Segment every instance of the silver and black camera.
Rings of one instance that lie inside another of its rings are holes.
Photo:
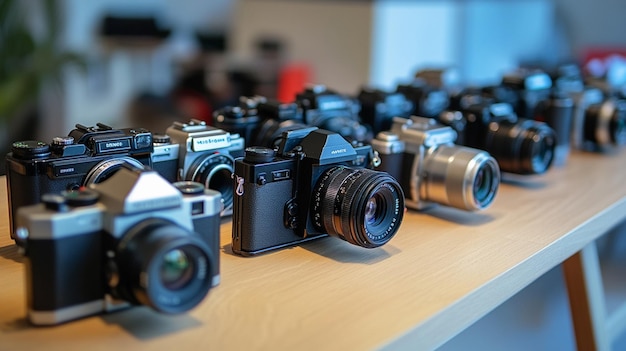
[[[404,196],[399,183],[388,174],[366,168],[378,160],[370,146],[350,143],[339,134],[313,127],[285,132],[277,149],[262,147],[248,147],[244,158],[235,161],[235,191],[232,246],[234,253],[249,256],[331,235],[342,239],[354,245],[369,248],[378,247],[388,242],[398,230],[404,213]]]
[[[154,142],[154,150],[152,154],[152,167],[168,180],[173,181],[192,181],[204,184],[206,188],[216,190],[221,193],[224,204],[224,209],[222,216],[230,215],[232,211],[233,194],[232,189],[232,177],[234,158],[243,156],[244,140],[237,134],[232,134],[224,130],[208,126],[202,121],[192,119],[189,123],[176,122],[166,130],[165,135],[155,135]]]
[[[372,147],[380,154],[381,164],[377,169],[388,172],[399,181],[405,193],[407,207],[422,210],[436,203],[470,211],[484,209],[492,203],[500,183],[500,171],[497,161],[485,151],[454,145],[457,134],[452,128],[438,124],[434,119],[413,116],[408,119],[398,117],[394,118],[391,130],[379,133],[372,143]]]
[[[44,195],[40,204],[20,208],[18,212],[15,235],[24,248],[27,260],[26,270],[28,318],[34,325],[52,325],[95,314],[133,305],[145,305],[164,313],[179,313],[189,310],[202,301],[212,287],[219,283],[219,229],[222,204],[218,192],[206,189],[202,184],[187,182],[171,184],[156,172],[122,168],[106,181],[73,191]]]
[[[8,199],[9,203],[9,216],[12,234],[14,230],[15,216],[19,207],[35,204],[39,202],[42,195],[46,193],[73,190],[105,180],[126,163],[138,168],[151,165],[151,154],[153,150],[153,137],[150,131],[140,128],[115,129],[102,123],[90,127],[79,124],[66,136],[57,136],[48,143],[41,141],[18,141],[13,143],[11,151],[6,157]]]

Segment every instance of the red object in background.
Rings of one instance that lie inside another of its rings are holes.
[[[622,60],[626,60],[626,48],[587,48],[582,56],[582,62],[585,72],[595,77],[601,77],[605,75],[612,60],[617,57],[621,57]]]
[[[212,125],[212,108],[205,96],[191,91],[186,91],[184,92],[179,92],[175,94],[175,100],[178,107],[184,114],[192,118],[204,121],[209,125]]]
[[[295,100],[296,94],[302,92],[307,84],[312,81],[312,71],[309,65],[305,64],[288,64],[283,67],[279,73],[277,92],[277,98],[280,102],[285,103],[293,102]]]

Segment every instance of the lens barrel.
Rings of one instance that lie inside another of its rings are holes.
[[[117,271],[108,273],[117,277],[118,283],[112,290],[113,295],[135,304],[146,305],[160,312],[167,313],[182,313],[194,307],[204,299],[211,287],[215,268],[214,258],[208,247],[197,234],[191,232],[172,222],[162,219],[147,219],[137,224],[127,232],[117,246],[115,266]]]
[[[367,169],[355,169],[342,166],[335,166],[324,171],[318,180],[312,194],[311,216],[313,224],[317,230],[338,237],[355,245],[367,248],[375,248],[388,242],[395,234],[399,228],[404,212],[404,196],[400,185],[394,178],[383,172],[379,172]]]
[[[228,209],[232,208],[233,200],[232,176],[234,160],[231,156],[221,153],[212,153],[198,159],[190,166],[188,180],[204,184],[206,188],[221,192],[224,209]]]
[[[486,152],[471,148],[453,145],[441,145],[438,147],[430,150],[424,159],[424,163],[421,173],[426,176],[421,177],[420,196],[424,200],[472,211],[483,209],[489,206],[495,197],[500,183],[500,174],[498,162]]]
[[[548,170],[552,163],[554,157],[556,142],[556,134],[549,126],[544,123],[531,120],[521,120],[515,123],[504,121],[497,123],[493,122],[489,124],[484,149],[492,155],[497,161],[502,172],[507,172],[519,174],[541,174]]]

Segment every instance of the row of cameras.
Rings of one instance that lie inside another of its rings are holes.
[[[383,245],[397,233],[406,207],[421,210],[437,203],[465,210],[480,210],[492,204],[500,182],[500,171],[522,174],[541,174],[549,168],[560,146],[568,146],[570,130],[574,130],[576,145],[601,149],[624,142],[624,102],[609,96],[593,101],[587,88],[570,97],[554,91],[540,99],[538,72],[526,73],[514,84],[468,91],[452,95],[419,79],[414,84],[399,86],[395,94],[363,89],[356,100],[319,87],[308,89],[291,104],[281,104],[258,97],[242,99],[241,105],[216,111],[213,128],[200,121],[174,124],[161,136],[142,129],[115,129],[99,123],[95,128],[79,125],[65,137],[54,138],[51,143],[26,141],[16,142],[7,158],[7,179],[12,236],[25,252],[30,264],[27,268],[29,321],[38,325],[50,325],[131,305],[146,305],[165,313],[185,312],[199,303],[219,280],[219,218],[232,214],[232,252],[249,256],[331,235],[367,249]],[[494,91],[506,88],[510,96],[517,90],[519,106],[493,100]],[[567,127],[567,134],[538,121],[539,114],[546,123]],[[522,105],[534,119],[517,118]],[[428,117],[409,116],[417,112]]]

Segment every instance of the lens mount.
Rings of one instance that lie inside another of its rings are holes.
[[[339,237],[355,245],[367,248],[373,248],[383,245],[393,237],[399,228],[404,212],[404,196],[401,188],[397,181],[387,174],[367,169],[354,169],[342,166],[335,166],[324,171],[319,178],[312,194],[311,217],[313,224],[318,231]]]
[[[222,153],[216,152],[201,157],[194,161],[190,167],[187,178],[192,181],[204,184],[206,188],[218,191],[221,193],[224,206],[224,210],[232,209],[233,200],[233,192],[232,179],[234,159],[229,155]]]
[[[164,219],[152,218],[138,223],[125,234],[117,245],[116,266],[119,279],[117,286],[111,287],[113,294],[117,297],[135,304],[146,305],[160,312],[167,313],[181,313],[193,308],[204,299],[212,285],[212,278],[216,273],[215,258],[206,244],[201,240],[199,235],[191,232],[173,222]]]
[[[144,165],[139,161],[131,157],[126,156],[122,156],[105,160],[100,162],[90,169],[83,182],[83,186],[87,186],[99,183],[107,179],[121,168],[124,167],[129,167],[139,169],[145,169]]]

